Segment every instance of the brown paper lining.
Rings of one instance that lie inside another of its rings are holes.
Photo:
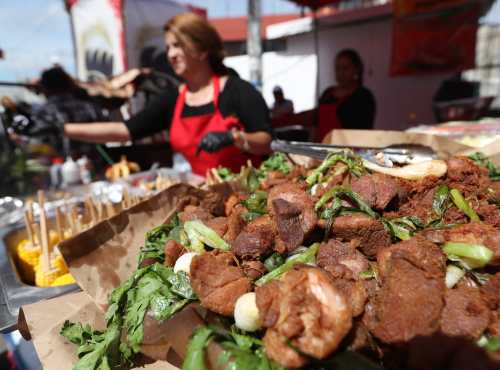
[[[33,304],[23,308],[25,319],[43,365],[45,369],[70,369],[76,361],[75,346],[59,335],[59,330],[66,319],[82,322],[98,329],[103,327],[103,310],[106,306],[109,293],[117,286],[131,275],[136,268],[138,252],[144,241],[144,236],[147,231],[168,219],[177,209],[181,200],[187,196],[202,199],[205,192],[186,184],[177,184],[165,190],[154,197],[94,226],[90,229],[61,244],[60,249],[68,263],[71,272],[85,293],[79,293]],[[441,137],[392,131],[340,130],[334,130],[324,141],[336,145],[377,146],[406,143],[417,143],[430,146],[444,158],[457,154],[478,151]],[[183,358],[188,339],[195,327],[201,323],[200,312],[191,306],[177,315],[169,323],[169,331],[166,340],[178,356],[177,365],[179,358]],[[176,369],[161,360],[156,363],[146,365],[146,369]],[[500,146],[489,145],[487,152],[495,158],[499,156]],[[218,191],[227,194],[230,188],[226,183],[218,186]]]

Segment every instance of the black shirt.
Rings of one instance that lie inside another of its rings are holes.
[[[249,83],[235,76],[229,76],[223,89],[219,96],[219,109],[223,117],[234,116],[243,124],[246,132],[252,132],[263,131],[271,133],[271,127],[268,108],[261,94]],[[133,139],[139,139],[164,130],[168,130],[171,124],[174,112],[176,100],[179,94],[178,89],[169,89],[152,101],[145,109],[129,119],[125,123]],[[190,106],[185,104],[181,117],[189,117],[209,114],[214,112],[214,103],[209,103],[201,106]]]
[[[343,129],[373,129],[376,110],[376,103],[373,95],[370,90],[369,90],[364,87],[360,87],[351,95],[343,100],[337,109],[337,114]],[[319,100],[319,104],[325,104],[336,103],[337,99],[333,94],[333,87],[329,87],[324,91]]]

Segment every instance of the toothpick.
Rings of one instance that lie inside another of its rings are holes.
[[[75,226],[73,215],[74,210],[73,212],[74,207],[67,207],[66,217],[69,225],[70,227],[70,231],[72,236],[74,235],[76,231]]]
[[[103,209],[103,205],[102,201],[98,201],[96,205],[97,209],[97,221],[101,221],[104,217],[103,213],[104,213]]]
[[[47,224],[47,220],[44,205],[45,199],[45,195],[42,189],[38,193],[38,199],[40,211],[40,228],[41,234],[42,256],[42,264],[41,262],[42,271],[46,273],[50,270],[50,263],[49,242],[49,238]]]
[[[98,222],[97,221],[96,212],[93,201],[91,197],[88,197],[85,202],[86,208],[88,209],[90,218],[89,225],[93,225]]]
[[[60,241],[64,240],[64,234],[63,223],[62,214],[60,208],[61,207],[56,207],[56,227],[58,236]]]
[[[73,226],[72,226],[74,235],[75,234],[80,232],[80,231],[78,223],[78,211],[76,207],[77,206],[73,206],[71,212],[71,217]]]

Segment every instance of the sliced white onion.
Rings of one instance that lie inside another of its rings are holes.
[[[430,176],[441,177],[445,175],[447,171],[447,166],[445,162],[441,160],[434,160],[411,164],[401,167],[383,167],[369,161],[363,160],[363,163],[365,167],[373,171],[386,174],[391,176],[403,178],[411,180],[415,180]]]
[[[258,307],[257,308],[256,301],[256,296],[254,292],[250,292],[242,295],[238,298],[236,302],[234,311],[235,325],[239,328],[243,330],[252,332],[258,330],[261,325]]]
[[[451,289],[452,288],[456,285],[465,274],[465,271],[458,267],[454,265],[448,265],[446,273],[445,281],[447,288]]]
[[[198,255],[198,253],[194,252],[190,252],[184,254],[178,258],[174,266],[174,272],[176,273],[180,271],[186,272],[189,276],[190,272],[190,268],[191,262],[194,257]]]

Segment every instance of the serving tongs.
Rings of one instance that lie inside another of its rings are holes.
[[[324,144],[309,142],[288,141],[280,140],[273,140],[271,144],[272,150],[287,153],[302,155],[321,160],[323,160],[331,153],[335,153],[342,152],[347,154],[350,151],[366,160],[385,167],[392,167],[396,164],[403,165],[428,161],[437,159],[437,154],[433,149],[427,146],[418,144],[397,144],[384,147],[376,147],[344,146]]]
[[[427,176],[434,176],[441,177],[446,173],[447,167],[445,162],[437,159],[437,153],[431,148],[427,146],[418,144],[397,144],[384,147],[378,147],[343,146],[305,142],[277,140],[273,140],[270,147],[274,151],[305,156],[320,160],[324,160],[330,153],[342,153],[348,156],[356,155],[362,158],[364,166],[370,170],[408,179],[418,179]]]

